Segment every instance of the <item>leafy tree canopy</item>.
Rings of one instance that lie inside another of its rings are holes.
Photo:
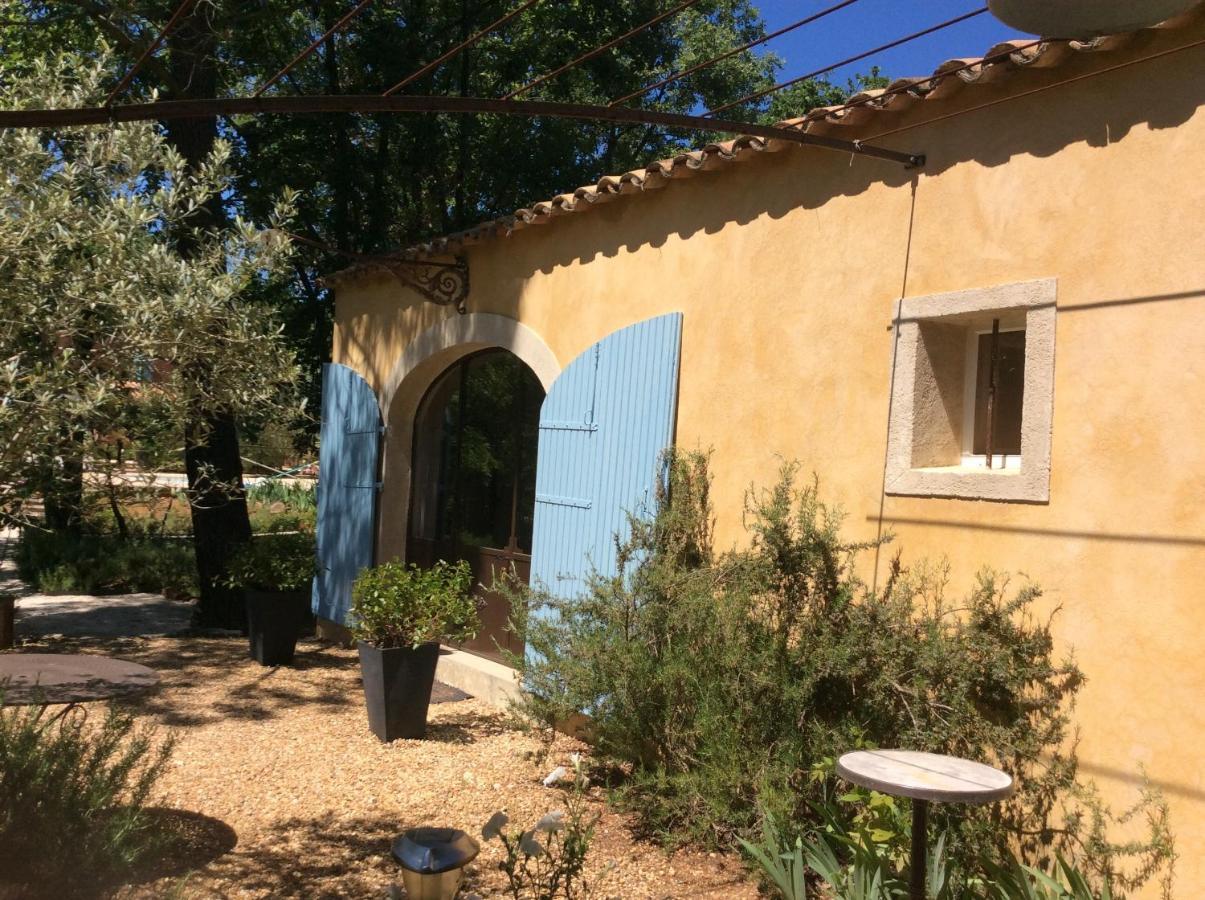
[[[202,167],[191,171],[152,124],[132,124],[100,129],[70,129],[55,133],[18,130],[0,131],[0,413],[0,519],[23,520],[22,500],[50,485],[82,479],[82,471],[61,471],[86,459],[91,470],[121,462],[112,445],[122,440],[122,426],[149,414],[158,427],[179,436],[198,412],[234,412],[251,417],[275,410],[297,371],[272,305],[251,299],[289,264],[290,243],[274,230],[259,230],[236,215],[228,228],[216,233],[199,226],[198,211],[230,191],[230,146],[222,143]],[[92,62],[68,54],[31,60],[24,74],[6,79],[0,106],[83,106],[103,99],[108,79],[105,59]],[[286,191],[265,217],[274,226],[291,213],[291,196]],[[178,251],[181,241],[190,244],[187,256]]]
[[[296,229],[307,237],[343,251],[378,252],[455,230],[594,180],[604,173],[626,170],[713,137],[647,127],[489,116],[333,115],[301,117],[250,117],[221,123],[233,147],[232,165],[237,175],[228,204],[256,219],[264,219],[284,186],[299,190]],[[269,90],[287,94],[380,93],[518,5],[510,0],[378,0]],[[413,94],[500,96],[668,9],[665,0],[545,0],[403,90]],[[751,0],[706,0],[538,87],[529,98],[603,104],[766,33],[759,13]],[[114,84],[160,30],[177,6],[177,0],[56,1],[0,0],[0,43],[8,48],[0,63],[0,74],[30,66],[56,46],[96,53],[102,40],[113,47],[110,76]],[[250,94],[353,7],[347,0],[259,1],[197,0],[214,35],[219,94]],[[290,279],[275,288],[274,300],[286,311],[288,334],[301,355],[313,400],[318,388],[318,363],[329,354],[331,308],[318,277],[348,264],[341,254],[305,247],[294,258]],[[706,110],[773,84],[783,62],[772,53],[747,51],[629,102],[661,111]],[[725,113],[728,117],[775,121],[845,98],[848,89],[813,80]],[[187,90],[173,75],[169,50],[163,49],[141,69],[127,95],[144,98],[154,89],[171,96]],[[875,73],[857,84],[881,84]]]

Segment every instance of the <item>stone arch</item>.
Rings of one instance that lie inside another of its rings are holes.
[[[550,348],[534,330],[510,317],[483,312],[449,317],[427,329],[410,342],[395,364],[380,393],[382,417],[388,428],[384,444],[377,561],[405,558],[411,491],[411,474],[415,416],[422,398],[438,376],[463,357],[481,350],[495,347],[509,350],[531,369],[547,391],[560,372],[560,364]]]

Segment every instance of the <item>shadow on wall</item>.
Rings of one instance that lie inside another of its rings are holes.
[[[1100,149],[1124,139],[1137,125],[1157,130],[1174,128],[1189,120],[1205,102],[1205,79],[1195,77],[1205,53],[1204,46],[1063,86],[1057,83],[1112,65],[1192,42],[1205,33],[1205,16],[1174,32],[1139,33],[1123,51],[1074,54],[1055,67],[1013,69],[1006,79],[969,84],[941,106],[942,115],[1053,84],[1050,90],[929,125],[917,124],[934,115],[926,103],[915,104],[907,113],[877,112],[857,136],[869,142],[875,137],[874,120],[882,119],[882,132],[916,124],[881,143],[928,156],[921,176],[897,164],[820,149],[789,147],[769,155],[748,151],[740,163],[721,163],[717,172],[702,171],[645,195],[623,195],[583,213],[566,214],[551,225],[551,232],[539,227],[524,228],[506,239],[505,260],[490,285],[490,308],[483,309],[470,292],[470,308],[517,318],[526,282],[533,274],[666,244],[668,238],[717,233],[729,224],[744,225],[763,216],[779,219],[799,209],[817,210],[836,197],[858,195],[877,185],[898,189],[966,162],[994,168],[1022,155],[1045,158],[1077,143]],[[374,360],[381,347],[419,333],[454,312],[423,302],[398,285],[400,315],[381,317],[347,307],[341,316],[342,360]],[[475,279],[494,260],[468,248]],[[900,194],[900,229],[906,229],[907,198]],[[834,125],[827,132],[849,138],[853,129]],[[486,240],[482,248],[495,248],[496,240]]]
[[[671,234],[685,239],[699,232],[714,233],[731,223],[744,224],[764,215],[777,219],[797,209],[817,209],[835,197],[857,195],[876,184],[903,188],[916,175],[897,164],[820,149],[786,148],[736,164],[721,164],[719,173],[697,172],[680,188],[672,178],[665,188],[673,197],[626,195],[584,213],[569,214],[552,225],[557,237],[547,241],[541,228],[527,228],[508,238],[508,270],[519,275],[512,285],[516,305],[524,276],[644,247],[661,247]],[[1205,54],[1205,46],[1038,93],[931,125],[920,124],[882,141],[898,149],[927,154],[923,176],[933,177],[961,163],[973,162],[986,167],[1000,166],[1017,156],[1049,157],[1076,143],[1101,148],[1122,140],[1137,125],[1166,130],[1184,124],[1205,102],[1205,79],[1193,77]],[[1005,80],[964,86],[954,98],[941,104],[942,114],[1058,83],[1110,65],[1188,43],[1205,31],[1205,18],[1172,34],[1156,32],[1137,35],[1125,51],[1077,54],[1052,68],[1013,69]],[[933,113],[921,102],[906,113],[877,112],[857,137],[872,142],[877,119],[883,132],[922,122]],[[824,133],[847,138],[852,129],[834,125]]]

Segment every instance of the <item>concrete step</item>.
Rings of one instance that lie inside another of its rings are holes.
[[[520,684],[517,671],[503,664],[464,651],[444,646],[441,650],[436,676],[437,680],[463,691],[501,709],[508,709],[512,700],[520,696]]]

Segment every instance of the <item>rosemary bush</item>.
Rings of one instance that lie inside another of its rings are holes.
[[[171,752],[171,740],[156,744],[153,733],[136,728],[131,716],[113,709],[95,728],[71,716],[56,722],[38,707],[5,707],[0,693],[0,881],[16,889],[16,895],[91,897],[106,883],[118,878],[159,846],[159,839],[144,805]]]
[[[1020,850],[1028,861],[1047,862],[1054,851],[1085,840],[1084,822],[1063,816],[1063,803],[1074,789],[1076,769],[1069,712],[1084,677],[1072,660],[1055,657],[1049,623],[1031,613],[1040,589],[982,570],[967,595],[954,603],[945,598],[946,570],[939,566],[905,567],[897,554],[881,590],[875,591],[852,574],[851,561],[875,544],[848,543],[840,536],[841,514],[820,500],[816,483],[800,485],[795,465],[785,465],[771,488],[748,493],[746,520],[751,539],[748,549],[719,554],[713,549],[708,460],[703,454],[671,456],[669,488],[662,491],[654,519],[631,521],[631,536],[619,546],[619,574],[592,577],[587,594],[568,603],[512,583],[509,589],[531,652],[518,663],[529,691],[520,708],[526,716],[548,727],[588,710],[596,749],[623,775],[618,793],[651,832],[671,841],[692,839],[724,844],[755,833],[761,805],[796,836],[816,824],[816,808],[836,791],[831,762],[842,752],[864,746],[893,746],[958,755],[998,766],[1014,776],[1019,789],[1009,801],[985,807],[942,805],[933,810],[934,830],[947,833],[951,858],[967,861]]]

